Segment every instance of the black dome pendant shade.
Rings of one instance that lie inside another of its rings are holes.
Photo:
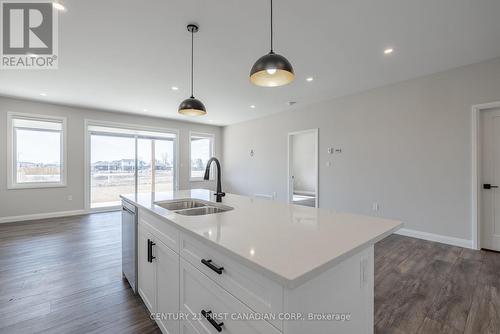
[[[257,86],[269,87],[273,87],[285,85],[293,81],[295,76],[291,63],[284,57],[273,52],[273,0],[271,0],[271,51],[257,60],[253,66],[250,73],[250,81]]]
[[[184,115],[193,116],[197,116],[204,115],[207,113],[204,104],[199,100],[191,96],[190,98],[186,99],[179,105],[178,112]]]
[[[191,49],[191,94],[190,98],[186,99],[179,105],[178,110],[179,113],[184,115],[191,116],[199,116],[207,114],[204,104],[199,100],[194,97],[193,92],[193,81],[194,74],[193,76],[194,62],[194,35],[199,29],[198,25],[190,24],[187,27],[188,31],[191,32],[192,38]]]

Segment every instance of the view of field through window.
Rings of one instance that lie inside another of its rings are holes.
[[[212,144],[213,139],[211,136],[197,135],[192,135],[191,138],[191,178],[203,178],[205,171],[206,165],[208,161],[213,155],[213,142]]]
[[[56,183],[61,181],[61,133],[57,131],[48,131],[32,129],[15,129],[16,155],[16,183]]]
[[[136,170],[135,151],[135,137],[118,136],[91,134],[91,172],[91,204],[93,208],[120,205],[120,194],[134,193],[136,188],[135,181]],[[170,191],[174,189],[174,139],[167,139],[137,138],[137,192]]]

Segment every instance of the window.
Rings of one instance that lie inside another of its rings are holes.
[[[134,129],[123,127],[95,124],[87,124],[87,131],[89,139],[88,173],[89,179],[87,200],[90,208],[99,208],[112,207],[120,205],[120,195],[138,192],[148,192],[171,191],[175,189],[176,180],[175,161],[175,144],[177,136],[175,133]]]
[[[199,180],[203,178],[205,171],[206,165],[209,159],[214,156],[214,136],[210,134],[205,134],[191,133],[190,138],[190,155],[191,161],[190,172],[190,176],[192,180]]]
[[[17,188],[60,187],[65,186],[66,182],[65,162],[65,135],[66,119],[62,118],[24,114],[8,113],[8,122],[10,158],[8,175],[9,181],[9,188]]]

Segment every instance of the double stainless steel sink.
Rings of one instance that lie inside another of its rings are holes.
[[[190,216],[206,215],[211,214],[220,213],[232,210],[233,208],[222,204],[199,200],[197,199],[181,199],[177,200],[173,200],[157,202],[155,204],[170,211],[174,212],[181,215]]]

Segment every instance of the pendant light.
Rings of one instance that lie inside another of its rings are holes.
[[[198,26],[193,24],[188,24],[187,29],[191,34],[191,94],[190,98],[186,99],[179,105],[178,112],[181,114],[191,116],[199,116],[207,114],[204,104],[198,99],[194,98],[193,92],[194,62],[194,33],[198,32],[199,28]]]
[[[250,81],[257,86],[269,87],[273,87],[285,85],[293,81],[295,76],[291,63],[284,57],[278,54],[274,53],[273,48],[273,0],[270,0],[271,4],[271,22],[270,33],[271,49],[269,53],[259,58],[253,66],[250,73]]]

